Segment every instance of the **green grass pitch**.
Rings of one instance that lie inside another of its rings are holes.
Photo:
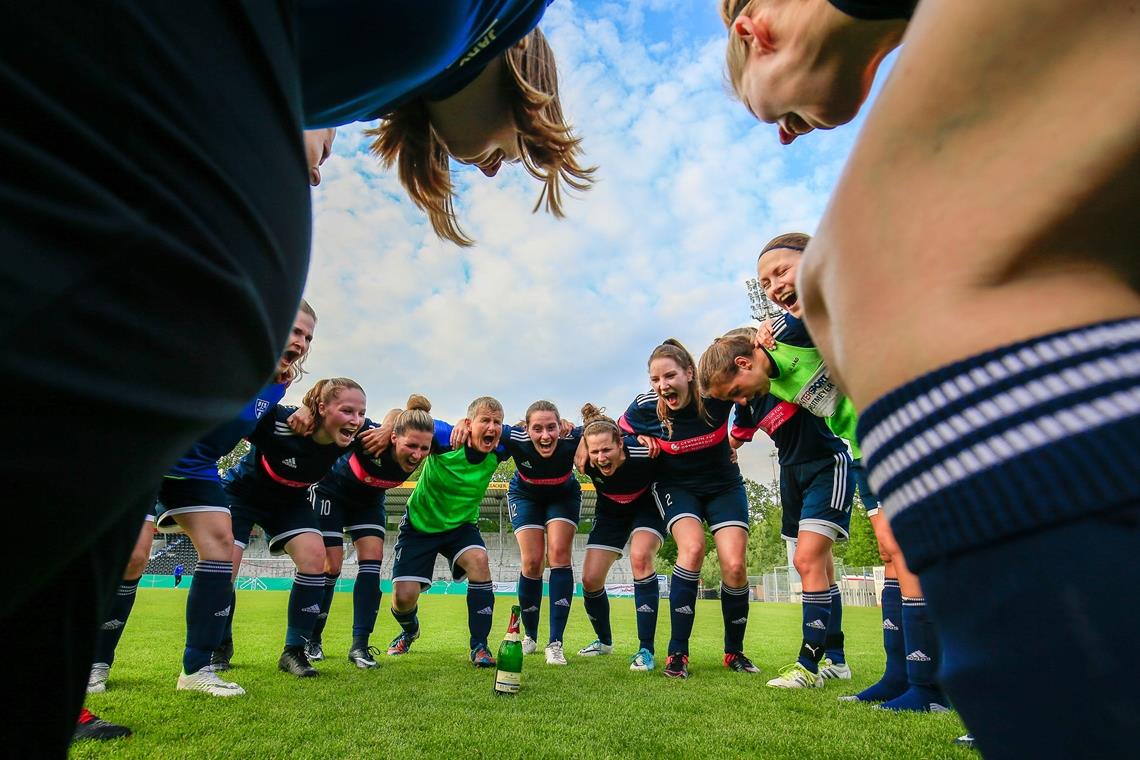
[[[362,672],[346,661],[351,623],[351,594],[337,593],[324,639],[326,658],[316,679],[298,679],[275,670],[285,628],[285,592],[238,592],[234,668],[227,676],[248,690],[245,697],[225,699],[175,691],[184,632],[185,590],[140,590],[105,693],[87,697],[87,706],[102,717],[131,726],[136,734],[127,740],[75,743],[72,758],[415,758],[419,757],[618,758],[974,758],[973,751],[951,745],[964,730],[956,715],[898,715],[836,700],[876,680],[883,666],[879,610],[847,607],[844,612],[848,659],[855,673],[853,682],[830,682],[821,690],[788,691],[765,688],[765,681],[794,659],[800,640],[800,607],[793,605],[752,603],[745,651],[763,671],[760,675],[733,674],[721,666],[722,628],[719,601],[700,601],[691,646],[690,679],[681,683],[661,676],[669,619],[664,603],[658,629],[658,671],[630,673],[627,658],[637,648],[632,600],[611,599],[616,653],[586,660],[575,652],[595,637],[576,598],[566,637],[568,667],[546,666],[541,652],[525,659],[522,692],[514,698],[492,695],[493,670],[475,670],[467,661],[466,602],[462,596],[424,596],[419,607],[423,634],[406,657],[380,656],[380,668]],[[383,602],[373,643],[384,648],[399,629]],[[505,630],[512,597],[496,598],[492,651]],[[546,635],[546,609],[544,605],[540,634]]]

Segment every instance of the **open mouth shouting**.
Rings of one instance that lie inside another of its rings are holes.
[[[335,434],[336,442],[340,447],[345,447],[351,444],[355,436],[359,430],[359,426],[350,425],[339,428]]]
[[[792,311],[795,306],[798,302],[798,295],[794,288],[790,288],[774,295],[774,299],[784,310]]]
[[[660,394],[662,399],[670,409],[677,409],[680,405],[680,396],[677,391],[670,389],[663,389]]]

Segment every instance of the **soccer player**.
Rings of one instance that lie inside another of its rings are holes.
[[[1136,605],[1125,604],[1134,548],[1140,541],[1140,410],[1136,351],[1140,344],[1136,198],[1140,193],[1140,68],[1126,64],[1140,54],[1140,20],[1133,3],[963,3],[923,0],[906,30],[906,44],[859,138],[804,261],[798,289],[813,336],[861,413],[860,432],[869,474],[912,570],[918,573],[949,657],[943,671],[945,686],[986,756],[1113,755],[1132,745],[1140,694],[1104,661],[1119,633],[1140,625]],[[743,67],[757,73],[776,64],[777,53],[764,60],[763,39],[802,39],[825,60],[843,44],[842,30],[884,28],[859,19],[855,3],[835,3],[850,10],[833,24],[790,11],[782,31],[751,35],[740,16],[730,22],[744,49]],[[745,99],[761,118],[791,120],[810,61],[784,61],[787,103],[762,106],[763,78],[746,73]],[[829,70],[842,81],[818,103],[846,102],[856,111],[874,70],[858,57],[846,64],[830,59]],[[1051,578],[1053,557],[1073,546],[1096,547],[1059,583],[1025,583],[1026,578]],[[1065,677],[1040,665],[1066,651]],[[1012,656],[991,657],[1027,625]],[[744,13],[755,25],[761,4],[755,0]]]
[[[433,452],[425,461],[415,488],[409,498],[395,548],[392,614],[403,630],[389,645],[388,655],[405,655],[419,635],[418,598],[422,590],[431,587],[435,557],[441,554],[448,559],[454,580],[468,579],[467,603],[471,662],[478,668],[494,667],[495,663],[487,644],[494,608],[494,595],[486,549],[478,528],[479,506],[498,463],[509,456],[499,442],[503,427],[503,407],[494,397],[479,397],[469,405],[464,423],[469,429],[468,442],[452,449],[452,427],[436,419]],[[376,456],[389,444],[375,435],[368,451]]]
[[[162,479],[156,508],[158,516],[148,514],[108,619],[101,625],[88,682],[88,693],[104,692],[116,647],[132,609],[138,582],[145,568],[156,527],[166,533],[186,532],[199,556],[186,604],[187,636],[183,656],[183,668],[176,689],[200,691],[217,696],[238,696],[245,693],[239,685],[220,679],[211,665],[212,652],[220,645],[226,620],[232,611],[232,567],[233,541],[230,516],[216,462],[252,431],[261,414],[280,400],[289,384],[304,374],[303,368],[315,330],[316,316],[311,306],[303,299],[287,342],[279,358],[275,377],[232,421],[215,429],[189,449]],[[179,565],[175,574],[176,586],[180,577]]]
[[[406,409],[391,412],[380,425],[367,420],[350,451],[338,460],[331,471],[310,490],[310,501],[317,515],[325,547],[325,590],[316,624],[305,650],[309,661],[323,660],[322,637],[343,563],[343,534],[350,534],[356,550],[358,569],[353,589],[353,614],[352,641],[347,660],[360,669],[376,668],[377,664],[373,654],[379,651],[368,644],[381,601],[380,576],[386,529],[385,490],[401,485],[430,452],[435,429],[429,400],[419,394],[408,398]],[[366,450],[362,439],[369,430],[388,429],[390,444],[379,456],[373,457]]]
[[[172,573],[175,588],[179,586],[182,580],[185,569],[183,563],[179,563],[174,566]]]
[[[688,678],[689,640],[693,624],[701,568],[706,552],[704,527],[707,523],[716,544],[722,577],[720,592],[724,629],[724,665],[736,672],[756,673],[760,670],[743,654],[743,641],[749,615],[749,593],[745,564],[748,530],[748,505],[740,472],[727,440],[728,416],[733,403],[701,398],[697,382],[695,362],[680,342],[672,337],[654,349],[647,364],[653,392],[636,397],[618,423],[624,431],[652,437],[660,452],[658,481],[651,488],[656,504],[677,544],[678,552],[670,589],[671,633],[664,675],[673,678]]]
[[[879,515],[878,502],[867,482],[856,432],[858,418],[849,400],[841,395],[802,321],[802,305],[796,292],[796,280],[803,251],[812,238],[802,233],[787,233],[774,238],[762,249],[757,262],[758,281],[768,297],[786,311],[770,325],[761,325],[760,335],[770,328],[772,336],[758,341],[773,350],[777,337],[787,350],[798,352],[803,359],[796,369],[805,378],[802,387],[810,390],[816,398],[832,398],[833,405],[815,412],[825,414],[830,427],[849,444],[853,458],[852,469],[859,492],[864,501],[884,563],[886,578],[881,602],[884,647],[887,657],[885,673],[877,683],[843,700],[880,703],[882,708],[911,711],[945,710],[949,704],[939,685],[937,673],[943,659],[937,634],[927,614],[925,600],[918,577],[909,571],[887,520]],[[778,379],[774,384],[776,395],[791,399],[800,392],[795,381],[788,386]]]
[[[597,635],[597,639],[577,653],[582,656],[596,656],[613,653],[609,603],[605,586],[606,577],[614,562],[621,557],[628,541],[630,547],[630,562],[634,578],[634,599],[639,648],[630,660],[630,670],[646,672],[655,669],[654,644],[659,602],[659,585],[654,559],[664,539],[665,525],[650,492],[655,476],[654,463],[648,448],[634,436],[624,435],[617,423],[592,404],[585,404],[582,409],[582,434],[588,461],[582,469],[595,485],[597,497],[593,527],[589,536],[582,571],[584,607]]]
[[[297,435],[287,423],[293,409],[279,405],[263,414],[249,438],[253,448],[225,477],[225,490],[233,517],[234,552],[231,563],[235,577],[254,524],[262,525],[268,537],[270,552],[289,554],[297,568],[288,604],[288,620],[284,648],[277,664],[280,670],[303,678],[319,674],[304,655],[304,645],[312,634],[324,592],[324,547],[317,517],[307,497],[307,489],[322,478],[350,446],[365,420],[365,395],[358,383],[344,377],[318,381],[306,394],[302,402],[316,422],[312,436]],[[232,642],[232,609],[228,620],[226,641]]]
[[[842,606],[835,601],[839,591],[835,583],[832,545],[848,536],[854,487],[847,445],[829,429],[824,419],[769,392],[773,375],[791,374],[791,366],[801,367],[800,355],[787,356],[777,348],[771,355],[754,346],[756,329],[743,327],[717,339],[701,357],[698,367],[700,385],[711,398],[736,402],[735,418],[729,440],[734,449],[753,439],[756,430],[764,430],[776,444],[780,468],[780,493],[783,512],[781,535],[785,540],[796,541],[793,563],[802,580],[803,638],[799,658],[767,683],[773,688],[812,688],[824,686],[824,667],[844,670],[850,678],[843,651]]]

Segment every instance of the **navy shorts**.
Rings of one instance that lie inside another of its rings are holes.
[[[877,497],[872,490],[866,475],[866,472],[862,464],[862,459],[853,460],[850,466],[854,479],[854,484],[856,489],[869,517],[877,515],[880,509],[880,503]]]
[[[595,512],[593,526],[585,548],[611,551],[623,557],[623,550],[633,533],[640,531],[653,532],[663,543],[665,536],[665,526],[664,521],[650,495],[646,493],[632,503],[624,505],[614,503],[604,499],[599,499]]]
[[[783,510],[781,536],[788,540],[794,540],[800,532],[807,531],[827,536],[834,541],[846,540],[849,532],[854,484],[849,455],[845,452],[835,454],[833,458],[815,460],[801,464],[782,466],[780,470],[780,492]]]
[[[253,526],[260,525],[266,532],[271,553],[282,554],[286,543],[298,535],[305,533],[320,534],[315,513],[307,497],[307,490],[298,489],[289,499],[275,498],[271,501],[239,497],[228,493],[233,524],[235,545],[243,549],[247,546]]]
[[[333,490],[327,489],[319,485],[309,489],[309,501],[317,517],[319,527],[326,547],[341,547],[343,543],[343,534],[348,533],[354,541],[366,537],[377,537],[382,540],[386,533],[385,523],[384,492],[381,491],[369,499],[363,499],[344,496]]]
[[[438,533],[427,533],[418,531],[411,526],[405,514],[400,524],[399,533],[394,549],[393,582],[404,581],[418,581],[423,589],[430,587],[437,554],[448,558],[453,578],[457,581],[466,579],[466,571],[457,564],[458,559],[468,551],[477,549],[486,552],[485,544],[476,525],[469,523]]]
[[[513,530],[517,532],[528,529],[544,529],[547,524],[557,521],[561,521],[577,526],[580,518],[581,498],[580,485],[573,479],[563,486],[543,488],[550,493],[536,493],[513,488],[508,488],[507,503]]]
[[[659,482],[652,484],[651,491],[660,515],[664,520],[667,530],[671,530],[676,521],[685,517],[692,517],[708,524],[710,531],[714,533],[725,527],[738,527],[748,530],[749,518],[747,498],[742,481],[735,483],[726,490],[708,494],[699,494],[679,486]]]
[[[174,518],[177,515],[198,512],[223,512],[229,514],[226,496],[220,481],[190,478],[177,478],[166,476],[162,481],[155,506],[156,526],[161,533],[180,533],[184,532]]]

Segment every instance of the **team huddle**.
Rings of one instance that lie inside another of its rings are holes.
[[[486,639],[495,597],[477,523],[479,498],[499,461],[516,461],[508,502],[522,561],[518,587],[527,652],[538,652],[544,574],[549,567],[547,663],[561,666],[575,580],[570,549],[581,503],[574,466],[596,483],[599,512],[579,574],[597,638],[581,656],[613,652],[605,578],[627,544],[635,577],[638,642],[631,669],[657,670],[655,556],[666,534],[677,542],[663,673],[684,679],[707,528],[718,549],[726,667],[756,673],[742,646],[749,608],[744,562],[749,513],[733,450],[763,430],[778,446],[784,537],[796,539],[794,563],[803,583],[803,645],[769,686],[805,689],[848,676],[831,547],[847,536],[854,492],[868,508],[885,569],[882,679],[849,699],[904,711],[957,710],[989,757],[1111,756],[1132,745],[1139,694],[1116,662],[1120,633],[1140,626],[1136,605],[1123,604],[1140,536],[1140,275],[1135,254],[1140,171],[1140,18],[1133,3],[956,2],[952,0],[719,0],[727,84],[753,118],[773,125],[782,146],[849,123],[865,108],[882,61],[898,51],[812,236],[784,233],[762,247],[755,275],[783,316],[724,334],[695,358],[674,339],[649,354],[650,391],[612,420],[591,404],[574,426],[546,401],[532,405],[516,428],[494,398],[477,398],[456,426],[434,419],[422,396],[370,422],[363,388],[345,377],[316,382],[296,410],[280,405],[287,386],[300,380],[317,316],[302,300],[311,246],[311,198],[338,127],[367,121],[370,153],[392,171],[440,239],[472,246],[457,217],[452,166],[471,165],[489,178],[514,162],[542,186],[536,207],[562,217],[566,191],[588,191],[598,175],[561,106],[555,54],[538,26],[552,0],[201,2],[187,4],[124,0],[99,4],[15,3],[1,55],[0,239],[5,336],[0,372],[15,399],[32,390],[51,403],[9,405],[22,445],[0,461],[11,504],[42,504],[40,530],[71,538],[47,556],[36,541],[9,542],[10,565],[40,568],[0,595],[9,648],[43,655],[9,658],[9,678],[23,688],[0,731],[3,747],[18,755],[65,755],[70,738],[110,738],[131,733],[82,709],[84,673],[93,692],[104,688],[146,559],[153,523],[187,533],[199,556],[187,601],[187,638],[177,688],[231,697],[244,689],[222,677],[233,654],[234,578],[255,524],[296,564],[279,668],[311,678],[349,534],[357,556],[350,662],[373,668],[385,526],[383,492],[422,467],[394,548],[391,609],[400,630],[387,651],[405,655],[421,633],[417,602],[440,554],[467,583],[471,663],[492,665]],[[61,478],[53,458],[29,455],[56,447],[63,429],[86,446]],[[215,463],[244,436],[254,449],[223,478]],[[1059,580],[1053,558],[1093,547]],[[1067,677],[1043,665],[1066,652]],[[738,232],[768,223],[758,211]],[[743,138],[731,152],[754,160]]]

